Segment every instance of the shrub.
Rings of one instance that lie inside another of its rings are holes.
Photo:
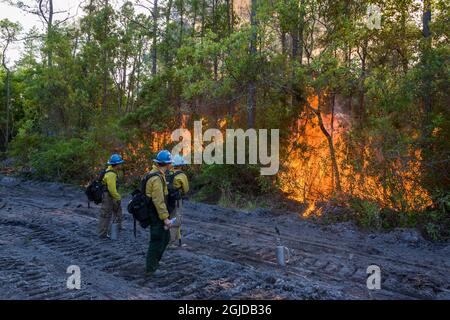
[[[441,241],[450,240],[450,193],[446,192],[437,192],[434,198],[434,206],[427,211],[419,214],[418,217],[418,221],[419,227],[422,231],[423,235],[427,238],[434,241]]]
[[[32,156],[37,154],[41,148],[45,141],[44,137],[36,133],[32,134],[21,134],[19,133],[11,142],[9,146],[8,155],[15,158],[18,161],[19,165],[28,165],[30,160]]]
[[[380,208],[377,203],[366,200],[360,199],[353,199],[350,204],[352,208],[356,210],[356,222],[361,226],[368,229],[372,229],[379,230],[382,226],[382,222],[380,214]]]
[[[214,164],[210,165],[202,165],[199,172],[192,182],[192,188],[196,193],[194,199],[215,204],[219,203],[225,206],[246,206],[250,203],[252,198],[271,192],[272,187],[269,179],[260,175],[259,167],[255,165],[223,165]]]
[[[74,181],[78,182],[85,181],[89,178],[92,173],[93,169],[97,164],[101,156],[99,153],[100,147],[97,143],[87,139],[72,138],[67,140],[51,139],[46,142],[41,151],[35,153],[30,156],[30,163],[34,170],[37,178],[49,179],[53,178],[59,181],[69,182]]]

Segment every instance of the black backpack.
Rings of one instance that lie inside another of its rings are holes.
[[[102,201],[103,193],[106,189],[106,187],[103,183],[102,181],[107,171],[111,171],[113,170],[109,170],[103,169],[105,170],[100,171],[96,178],[90,182],[85,191],[85,193],[88,199],[88,201],[92,201],[96,204],[100,204]]]
[[[140,188],[135,190],[131,194],[132,198],[127,205],[127,209],[130,214],[132,214],[134,221],[134,235],[136,238],[136,221],[138,221],[140,225],[144,229],[151,225],[156,223],[159,220],[156,208],[153,203],[151,198],[147,197],[145,191],[147,182],[151,177],[155,176],[159,176],[163,184],[165,182],[159,172],[153,173],[147,173],[141,181]]]
[[[166,174],[166,178],[168,189],[167,205],[169,213],[171,214],[175,210],[177,201],[181,199],[182,199],[182,194],[180,190],[174,187],[173,182],[175,177],[180,174],[184,172],[181,171],[177,171],[173,172],[169,172]]]

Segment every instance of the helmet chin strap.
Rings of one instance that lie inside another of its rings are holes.
[[[161,173],[165,173],[165,168],[162,166],[158,166],[158,168]]]

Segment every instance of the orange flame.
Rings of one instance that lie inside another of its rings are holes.
[[[333,115],[322,113],[322,118],[325,128],[332,137],[340,176],[340,182],[343,193],[359,198],[377,202],[383,207],[388,207],[398,210],[421,210],[431,204],[431,199],[428,193],[418,182],[421,169],[421,150],[410,150],[407,158],[399,156],[395,158],[386,159],[381,150],[380,142],[374,138],[366,143],[360,156],[363,156],[362,168],[357,169],[349,160],[348,134],[351,128],[350,122],[345,114],[337,113]],[[335,196],[335,181],[331,163],[330,150],[325,136],[319,126],[317,115],[311,114],[310,115],[297,120],[291,134],[288,144],[288,157],[283,169],[279,176],[282,190],[289,198],[302,202],[311,203],[303,215],[308,217],[312,214],[320,215],[320,210],[316,209],[315,201],[325,201]],[[312,97],[308,99],[312,107],[317,108],[317,97]],[[378,164],[374,170],[374,163]],[[384,175],[379,174],[384,170]]]

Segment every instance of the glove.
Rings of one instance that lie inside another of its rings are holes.
[[[172,225],[170,219],[165,219],[164,222],[164,229],[166,230],[170,229],[170,228]]]

